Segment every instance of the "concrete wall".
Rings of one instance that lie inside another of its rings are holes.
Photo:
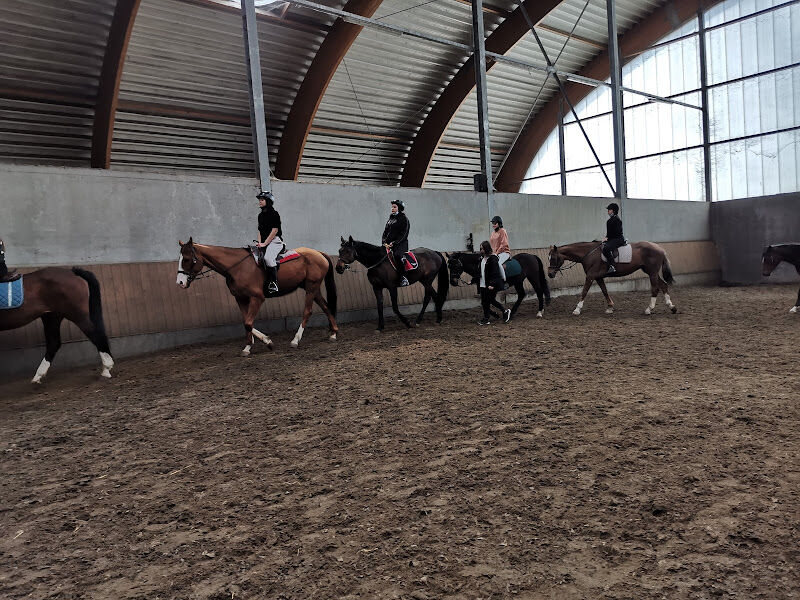
[[[719,249],[723,281],[740,284],[752,284],[762,282],[790,282],[800,281],[800,277],[791,265],[783,263],[768,278],[761,275],[761,256],[766,245],[784,242],[800,242],[800,193],[764,197],[751,198],[715,203],[711,205],[712,236]]]
[[[241,247],[256,236],[255,179],[210,177],[182,174],[149,174],[83,169],[0,165],[0,235],[6,240],[9,264],[31,269],[47,265],[90,265],[103,287],[103,306],[114,353],[123,356],[180,344],[242,335],[241,317],[220,276],[197,281],[189,290],[179,290],[175,284],[178,239]],[[274,182],[274,186],[288,246],[308,245],[335,255],[341,235],[378,242],[389,211],[390,199],[404,199],[412,226],[411,244],[445,251],[464,249],[467,235],[472,233],[476,244],[489,235],[486,195],[469,192]],[[719,267],[715,247],[710,241],[709,204],[632,199],[624,205],[625,232],[631,240],[647,239],[664,243],[679,283],[717,281]],[[513,249],[535,251],[546,262],[546,246],[604,236],[607,199],[500,194],[495,197],[497,213],[504,217]],[[41,358],[43,335],[39,322],[13,331],[0,332],[0,376],[29,374]],[[341,322],[374,317],[374,297],[364,271],[358,268],[336,277]],[[303,306],[300,292],[266,302],[259,315],[259,328],[266,331],[296,327]],[[66,343],[55,367],[96,362],[96,355],[75,326],[65,324],[62,335]],[[446,309],[476,305],[473,287],[452,288]],[[422,300],[420,285],[400,290],[400,302],[408,313]],[[549,283],[572,291],[584,280],[579,268]],[[610,284],[612,290],[643,283],[635,277]]]
[[[220,245],[243,246],[256,236],[256,183],[254,179],[211,177],[181,174],[150,174],[84,169],[0,165],[0,234],[7,242],[9,263],[27,266],[78,264],[104,264],[177,260],[177,239],[185,240],[191,235],[195,240]],[[305,245],[336,254],[341,235],[378,242],[393,198],[403,198],[412,224],[411,245],[443,250],[464,249],[466,235],[473,233],[476,244],[490,234],[485,196],[474,192],[275,182],[274,186],[288,246]],[[497,211],[504,219],[514,248],[537,248],[604,236],[607,199],[509,194],[496,195]],[[663,242],[710,239],[708,204],[649,200],[630,200],[624,205],[625,231],[629,239]]]

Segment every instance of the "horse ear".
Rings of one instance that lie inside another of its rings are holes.
[[[179,240],[178,239],[178,243],[180,247],[183,247],[183,242]]]
[[[345,242],[345,238],[344,240],[343,236],[340,236],[341,242],[343,245]]]
[[[352,236],[353,235],[349,236],[349,243],[353,243],[353,241],[354,241]]]
[[[194,244],[193,243],[193,238],[190,236],[188,243],[190,245]]]

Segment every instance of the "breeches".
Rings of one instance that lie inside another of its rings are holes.
[[[272,267],[277,267],[277,258],[284,246],[284,244],[280,238],[276,236],[264,250],[264,261],[267,266]]]

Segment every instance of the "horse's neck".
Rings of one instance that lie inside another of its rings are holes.
[[[355,242],[357,260],[366,266],[369,266],[382,258],[386,250],[381,246],[377,246],[364,242]]]
[[[779,258],[796,266],[800,266],[800,244],[788,244],[783,246],[773,247],[773,250],[777,250],[776,254]]]
[[[200,250],[205,263],[208,267],[217,272],[222,273],[231,268],[241,257],[240,253],[245,251],[244,249],[204,245],[196,245]]]
[[[591,250],[593,246],[598,245],[592,242],[580,242],[559,247],[558,252],[566,258],[575,262],[581,262]]]

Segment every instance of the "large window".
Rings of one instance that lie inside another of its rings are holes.
[[[712,200],[718,200],[800,191],[800,1],[727,0],[704,12],[708,93]],[[641,96],[623,93],[628,191],[629,197],[701,201],[705,200],[702,111],[677,105],[649,102]],[[623,85],[629,87],[701,106],[701,89],[699,24],[696,17],[623,66]],[[566,191],[570,195],[613,195],[574,118],[568,114],[563,119]],[[614,179],[610,90],[599,87],[576,106],[576,111],[610,179]],[[558,128],[547,139],[530,166],[520,191],[531,193],[562,194]]]

